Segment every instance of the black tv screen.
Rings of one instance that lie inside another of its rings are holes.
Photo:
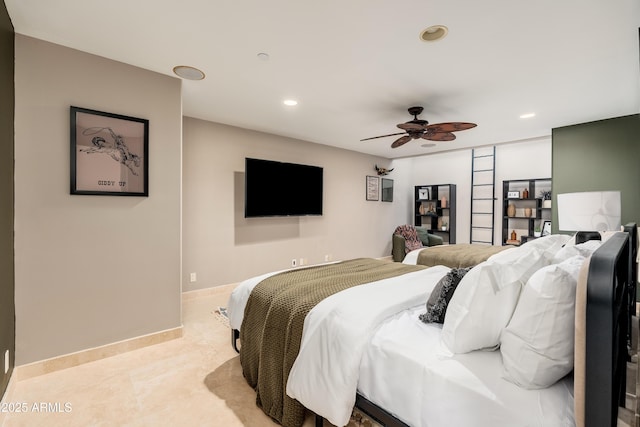
[[[323,167],[249,158],[245,158],[245,217],[292,216],[322,215],[323,201]]]

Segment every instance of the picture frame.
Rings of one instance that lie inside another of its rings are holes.
[[[148,197],[149,120],[72,106],[70,110],[70,194],[75,195],[140,196]]]
[[[551,221],[545,220],[543,223],[541,232],[541,236],[543,237],[551,234]]]
[[[366,201],[379,201],[379,177],[375,176],[366,176]]]
[[[429,188],[425,187],[426,188],[419,188],[418,191],[418,199],[423,200],[429,200],[430,198],[430,193]]]
[[[393,202],[393,180],[391,179],[385,178],[381,178],[381,198],[382,202]]]
[[[518,191],[508,191],[507,196],[507,198],[520,198],[520,192]]]

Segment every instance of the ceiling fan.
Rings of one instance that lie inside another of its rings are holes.
[[[393,142],[391,147],[396,148],[401,146],[413,139],[423,139],[435,141],[451,141],[457,138],[452,132],[460,131],[470,129],[477,126],[475,123],[459,122],[450,122],[434,124],[429,125],[427,120],[418,119],[418,115],[422,113],[424,107],[417,106],[408,108],[408,112],[415,117],[414,119],[404,123],[398,124],[397,127],[404,130],[405,132],[396,133],[368,138],[360,140],[365,141],[380,138],[406,134]]]

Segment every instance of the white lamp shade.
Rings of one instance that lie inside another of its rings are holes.
[[[602,231],[619,230],[621,226],[621,195],[619,191],[605,191],[601,192],[585,192],[558,194],[557,198],[558,220],[559,231]]]

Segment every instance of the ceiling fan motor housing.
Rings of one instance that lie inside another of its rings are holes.
[[[416,116],[420,115],[423,111],[423,107],[419,106],[416,106],[408,108],[408,111],[411,115]],[[417,120],[417,117],[416,118]]]

